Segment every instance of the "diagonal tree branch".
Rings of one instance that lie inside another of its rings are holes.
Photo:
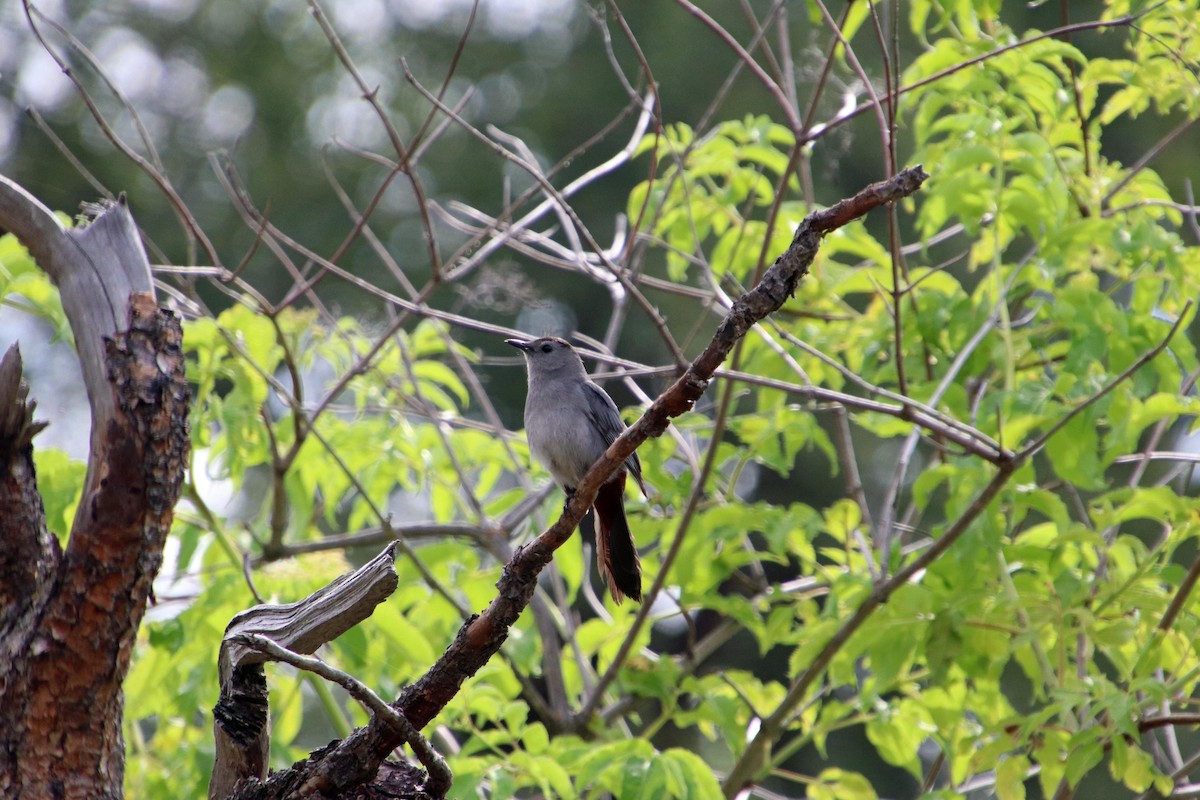
[[[786,303],[814,260],[823,236],[879,207],[915,193],[929,176],[920,165],[905,169],[889,180],[874,184],[827,209],[811,213],[800,224],[789,247],[767,271],[758,285],[738,299],[720,325],[706,349],[624,434],[618,438],[580,482],[560,518],[534,541],[518,549],[498,580],[498,594],[485,611],[467,621],[436,663],[392,704],[419,730],[431,721],[459,691],[464,682],[478,671],[502,646],[510,630],[534,594],[539,573],[550,562],[556,549],[567,541],[591,505],[599,488],[644,440],[664,432],[671,419],[691,410],[739,339],[754,325]],[[370,780],[379,762],[404,741],[392,727],[375,719],[326,752],[304,763],[302,768],[310,771],[303,784],[312,791],[332,795]],[[294,770],[283,771],[239,796],[261,798],[281,796],[298,781]]]

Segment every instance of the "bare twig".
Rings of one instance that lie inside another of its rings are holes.
[[[444,759],[433,748],[427,739],[399,712],[390,706],[366,685],[344,671],[335,668],[317,658],[300,654],[287,649],[261,634],[245,633],[233,637],[228,641],[259,651],[277,661],[311,673],[341,686],[353,697],[369,709],[374,715],[399,732],[429,774],[429,790],[437,797],[450,788],[452,778],[449,768]]]
[[[1023,448],[1016,456],[1020,461],[1041,450],[1049,440],[1066,426],[1076,416],[1097,402],[1126,380],[1138,370],[1152,360],[1165,349],[1188,317],[1193,301],[1189,299],[1164,338],[1153,348],[1146,352],[1098,391],[1064,415],[1039,437]]]
[[[675,0],[677,4],[703,24],[729,47],[746,67],[774,98],[780,109],[787,117],[790,128],[795,132],[800,126],[800,121],[796,110],[789,98],[776,81],[771,78],[752,56],[732,35],[725,27],[721,25],[708,14],[689,0]]]
[[[214,246],[201,228],[188,207],[166,175],[152,161],[148,160],[126,143],[115,131],[75,72],[60,54],[46,40],[35,18],[57,27],[57,23],[44,16],[29,0],[24,0],[23,4],[28,24],[44,50],[55,62],[66,77],[71,81],[92,117],[106,137],[122,154],[141,169],[159,188],[171,203],[186,234],[198,241],[213,265],[220,265],[221,261]],[[123,106],[136,114],[126,102]]]

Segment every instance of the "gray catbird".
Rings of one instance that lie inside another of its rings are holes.
[[[589,379],[579,355],[568,342],[555,336],[531,340],[507,339],[507,343],[523,351],[528,371],[528,389],[524,417],[529,446],[533,456],[549,470],[557,483],[570,495],[584,475],[626,427],[614,402],[604,390]],[[624,494],[627,473],[632,474],[644,496],[646,492],[638,456],[633,452],[623,465],[599,490],[593,505],[595,511],[598,566],[609,586],[613,599],[619,604],[625,595],[637,601],[641,599],[640,562],[625,515]]]

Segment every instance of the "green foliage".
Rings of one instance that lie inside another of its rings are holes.
[[[44,319],[54,326],[56,339],[73,342],[70,328],[63,313],[57,290],[44,272],[40,270],[16,237],[11,234],[0,235],[0,310],[5,306],[16,308]],[[69,226],[69,217],[59,214],[60,221]]]
[[[1149,14],[1146,32],[1131,33],[1129,59],[1091,61],[1076,47],[1054,38],[1025,43],[996,23],[979,35],[980,4],[913,4],[910,16],[932,39],[901,80],[908,86],[1008,44],[1012,49],[908,92],[901,105],[916,152],[933,176],[910,204],[921,239],[931,240],[957,225],[964,259],[953,270],[934,266],[940,257],[921,251],[908,257],[900,310],[901,362],[895,356],[892,258],[885,244],[856,223],[829,236],[794,304],[807,318],[770,324],[775,333],[832,356],[844,371],[801,360],[814,384],[842,390],[849,372],[884,390],[907,394],[1017,450],[1053,433],[948,553],[861,624],[822,674],[832,692],[811,697],[767,765],[778,766],[804,742],[822,749],[830,731],[861,723],[881,759],[925,780],[917,746],[931,739],[945,756],[953,786],[993,768],[1000,797],[1024,797],[1026,779],[1035,772],[1046,797],[1100,769],[1134,792],[1171,786],[1165,768],[1142,748],[1140,724],[1165,700],[1191,697],[1200,660],[1191,645],[1200,618],[1186,610],[1166,633],[1156,628],[1178,591],[1199,530],[1184,489],[1129,482],[1128,460],[1155,426],[1191,419],[1199,408],[1186,379],[1198,369],[1195,349],[1181,333],[1161,356],[1127,376],[1125,372],[1165,339],[1175,319],[1191,322],[1200,273],[1162,178],[1143,164],[1137,172],[1104,156],[1106,124],[1147,110],[1194,115],[1196,81],[1175,59],[1196,46],[1194,26],[1181,24],[1180,7]],[[734,177],[751,166],[739,146],[760,122],[721,125],[703,138],[686,129],[670,130],[657,145],[660,158],[676,157],[651,186],[634,192],[631,209],[649,197],[657,236],[672,249],[666,266],[677,278],[695,265],[746,282],[757,264],[764,223],[742,217],[757,207],[790,141],[780,134],[778,160],[758,159],[760,183]],[[762,548],[759,562],[786,554],[825,585],[824,602],[733,604],[726,598],[701,601],[739,620],[764,649],[786,646],[793,677],[808,668],[872,589],[860,543],[871,530],[848,499],[829,507],[817,528],[805,527],[802,548]],[[730,465],[749,460],[786,475],[798,452],[819,448],[834,466],[833,445],[781,394],[757,388],[728,424],[743,446],[727,456]],[[900,500],[935,540],[962,516],[995,472],[978,458],[949,450],[933,458]],[[751,334],[742,353],[742,370],[783,380],[790,375],[767,342]],[[808,796],[874,796],[861,778],[833,769],[807,786]],[[903,439],[913,425],[895,417],[860,414],[853,421],[880,439]],[[728,741],[775,705],[743,698],[723,727]],[[756,530],[782,507],[737,506],[735,528]],[[723,579],[720,557],[686,572],[704,594]],[[712,509],[696,520],[694,533],[708,543],[731,540],[709,525]],[[803,209],[783,203],[778,230],[791,231]],[[772,623],[786,606],[791,620],[782,630]],[[1150,29],[1173,32],[1156,48]],[[1151,85],[1172,62],[1161,93]],[[908,559],[892,551],[893,569]]]
[[[641,183],[629,196],[628,210],[631,217],[651,219],[650,231],[667,245],[667,275],[681,281],[700,254],[700,246],[711,236],[715,241],[710,266],[732,273],[740,279],[746,279],[762,254],[779,252],[787,246],[786,232],[780,231],[778,239],[764,242],[765,226],[747,220],[748,212],[772,205],[777,197],[775,183],[785,177],[790,163],[788,151],[796,139],[788,129],[763,117],[721,123],[700,139],[689,126],[679,123],[664,130],[661,138],[649,137],[643,144],[642,151],[654,147],[656,156],[668,165],[660,178],[652,184]],[[797,187],[794,176],[787,179],[792,188]]]

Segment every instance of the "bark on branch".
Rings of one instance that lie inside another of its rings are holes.
[[[812,213],[801,222],[787,251],[774,262],[758,285],[737,300],[708,345],[689,367],[611,447],[584,477],[561,517],[534,541],[516,551],[497,584],[499,592],[487,609],[464,624],[451,644],[433,666],[392,704],[394,708],[420,730],[455,696],[463,684],[500,649],[510,629],[533,596],[538,574],[550,561],[555,550],[566,542],[592,503],[599,488],[642,442],[665,431],[670,419],[689,411],[706,389],[714,373],[748,329],[784,304],[811,265],[824,235],[878,207],[914,194],[928,177],[920,165],[871,186],[825,210]],[[282,797],[297,784],[297,770],[311,776],[306,787],[330,797],[371,780],[377,766],[394,748],[404,744],[400,735],[377,718],[336,745],[289,770],[279,773],[244,797],[267,798]]]

